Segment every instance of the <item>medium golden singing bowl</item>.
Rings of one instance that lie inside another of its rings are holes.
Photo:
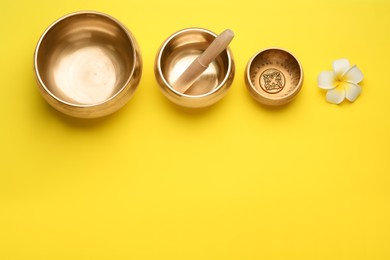
[[[299,61],[289,52],[285,50],[276,48],[272,48],[261,51],[252,57],[247,66],[245,76],[246,85],[252,97],[259,102],[265,105],[274,106],[278,106],[286,104],[292,100],[297,95],[301,88],[303,81],[303,70]]]
[[[90,11],[69,14],[55,21],[42,35],[36,47],[34,58],[34,70],[41,94],[52,107],[68,115],[81,118],[93,118],[105,116],[118,110],[131,98],[139,83],[142,72],[142,62],[139,48],[135,39],[126,27],[114,18],[106,14]]]
[[[189,28],[177,32],[170,36],[162,45],[157,55],[155,63],[155,75],[163,94],[172,102],[180,106],[192,108],[200,108],[209,106],[217,102],[225,96],[233,81],[235,70],[234,62],[232,54],[229,48],[223,51],[209,66],[185,94],[173,89],[172,84],[192,62],[196,58],[210,45],[217,36],[215,33],[204,29],[196,28]]]

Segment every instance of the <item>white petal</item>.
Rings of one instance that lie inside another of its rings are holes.
[[[332,89],[336,87],[335,80],[335,76],[333,72],[331,71],[323,71],[325,72],[321,72],[318,76],[318,84],[319,88],[326,89]]]
[[[346,81],[352,83],[358,84],[359,83],[363,80],[363,75],[359,68],[355,65],[349,69],[342,78],[342,81]]]
[[[328,91],[326,95],[326,100],[331,103],[338,104],[339,104],[343,101],[345,97],[345,93],[344,88],[337,88],[329,90]]]
[[[333,70],[336,76],[337,77],[341,77],[346,71],[350,69],[350,63],[347,59],[343,58],[344,59],[339,59],[334,61],[332,65],[333,65]]]
[[[355,101],[360,94],[361,92],[361,88],[360,86],[353,83],[343,82],[341,86],[340,84],[340,87],[343,87],[345,91],[345,95],[348,100],[352,102]]]

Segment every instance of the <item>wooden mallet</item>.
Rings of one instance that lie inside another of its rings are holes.
[[[231,30],[227,29],[220,34],[199,57],[196,58],[189,66],[178,78],[172,85],[174,89],[182,93],[186,92],[208,67],[210,63],[214,61],[217,56],[224,50],[225,50],[234,37],[234,33]]]

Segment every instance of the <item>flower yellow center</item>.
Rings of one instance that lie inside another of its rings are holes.
[[[335,82],[335,86],[338,87],[342,82],[343,84],[343,81],[341,77],[341,75],[340,75],[336,77]]]

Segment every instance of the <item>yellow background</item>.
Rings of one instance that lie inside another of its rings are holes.
[[[0,219],[0,259],[177,259],[184,260],[197,259],[390,259],[390,88],[389,84],[390,38],[390,4],[389,0],[274,1],[230,0],[164,1],[159,0],[141,1],[2,1],[0,5],[1,52],[0,63],[1,82],[0,109],[1,122]],[[108,13],[123,22],[134,34],[141,48],[144,64],[142,79],[134,97],[122,110],[104,119],[88,121],[69,118],[55,111],[41,97],[35,82],[32,67],[33,52],[40,35],[51,22],[67,13],[87,9]],[[227,96],[219,103],[203,112],[186,112],[173,105],[160,93],[153,72],[154,58],[161,43],[175,31],[192,26],[204,27],[218,33],[229,27],[237,34],[231,45],[236,63],[236,78]],[[269,109],[258,104],[249,96],[244,83],[244,69],[251,56],[260,50],[272,46],[288,49],[300,59],[305,73],[303,89],[292,103],[280,109]],[[317,88],[317,74],[324,70],[330,70],[332,61],[343,56],[358,66],[364,72],[363,91],[355,103],[345,102],[339,106],[326,103],[324,92]]]

